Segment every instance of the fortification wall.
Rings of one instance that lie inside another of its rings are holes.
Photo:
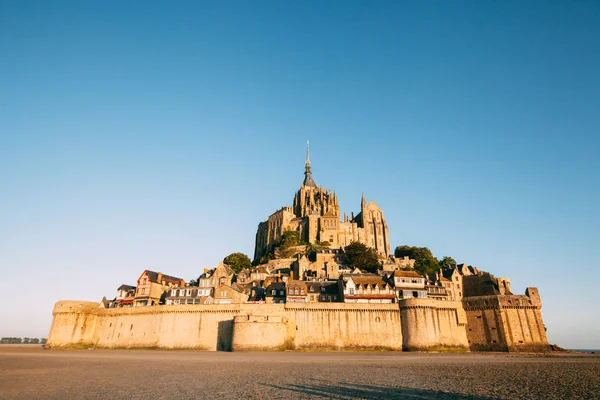
[[[287,303],[286,309],[292,331],[295,335],[289,335],[290,339],[294,338],[293,347],[297,349],[308,348],[362,349],[381,349],[402,350],[402,333],[400,315],[397,304],[359,304],[337,303],[315,303],[309,304]]]
[[[53,319],[47,343],[57,347],[69,346],[79,344],[87,344],[91,343],[95,332],[98,318],[99,307],[99,303],[93,302],[69,301],[61,301],[56,303],[53,312]]]
[[[468,297],[463,299],[463,304],[467,317],[468,330],[467,335],[471,350],[478,351],[547,351],[549,347],[541,314],[541,303],[537,294],[537,289],[528,288],[527,294],[534,290],[535,295],[531,297],[527,295],[512,295]]]
[[[439,301],[428,299],[414,299],[401,300],[399,304],[402,324],[403,350],[428,350],[445,349],[468,350],[468,344],[466,329],[467,318],[460,302]]]
[[[281,316],[257,315],[240,315],[234,317],[233,324],[232,351],[282,350],[286,349],[287,330],[286,325],[287,319]]]
[[[99,309],[98,304],[90,302],[62,301],[55,305],[54,316],[47,343],[48,347],[89,346],[111,348],[184,348],[204,350],[271,350],[311,348],[346,349],[434,350],[442,348],[482,350],[519,351],[546,351],[548,346],[540,311],[541,304],[535,297],[521,296],[485,296],[465,299],[463,303],[422,299],[406,299],[397,304],[297,303],[279,304],[177,305],[107,309]]]
[[[400,315],[397,305],[391,304],[376,305],[336,303],[322,304],[291,304],[178,305],[107,309],[99,309],[97,303],[79,302],[58,302],[55,307],[53,322],[47,343],[48,347],[90,346],[102,348],[186,348],[206,350],[252,350],[318,348],[347,349],[383,349],[402,350],[402,335]]]

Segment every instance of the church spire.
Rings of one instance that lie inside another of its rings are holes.
[[[309,141],[307,141],[306,155],[305,170],[305,178],[303,184],[305,186],[309,186],[316,187],[316,185],[313,179],[312,178],[310,161],[309,152]]]

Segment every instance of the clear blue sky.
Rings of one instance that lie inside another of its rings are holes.
[[[600,348],[599,274],[600,222],[600,3],[593,1],[560,2],[238,1],[201,2],[97,1],[14,1],[0,1],[0,268],[6,291],[0,308],[0,336],[47,336],[54,302],[61,299],[98,300],[114,296],[120,283],[133,284],[146,267],[190,280],[235,250],[252,255],[257,224],[292,199],[302,180],[305,141],[310,138],[315,182],[337,191],[343,212],[359,211],[361,191],[385,211],[392,244],[428,246],[438,258],[446,255],[512,280],[515,291],[521,294],[528,285],[540,287],[550,342],[573,348]]]

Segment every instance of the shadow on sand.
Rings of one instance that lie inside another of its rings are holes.
[[[420,389],[397,387],[386,387],[361,384],[343,383],[331,384],[326,381],[317,379],[311,379],[312,383],[302,384],[289,384],[285,386],[281,386],[270,384],[261,384],[264,386],[293,393],[297,396],[302,397],[316,397],[329,398],[352,399],[450,399],[476,399],[491,400],[494,398],[486,397],[465,395],[456,393],[438,391],[434,390]]]

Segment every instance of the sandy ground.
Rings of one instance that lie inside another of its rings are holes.
[[[305,353],[301,352],[239,353],[144,350],[45,350],[37,346],[0,346],[0,399],[155,399],[240,398],[263,399],[334,398],[467,399],[481,398],[530,399],[600,399],[600,357],[591,355],[443,354],[378,352],[345,352]]]

